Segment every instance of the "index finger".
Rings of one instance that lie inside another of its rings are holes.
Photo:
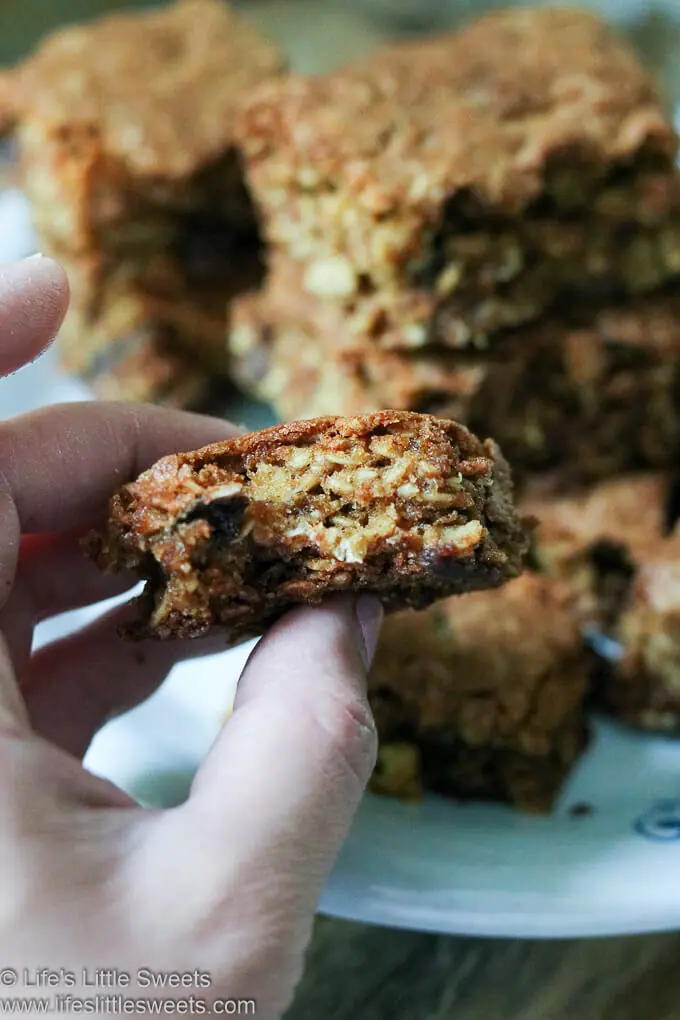
[[[108,403],[73,403],[46,408],[0,423],[0,491],[9,492],[17,509],[23,533],[41,533],[74,528],[103,512],[112,493],[123,484],[131,480],[162,456],[182,450],[189,450],[238,434],[236,427],[220,419],[144,405]]]

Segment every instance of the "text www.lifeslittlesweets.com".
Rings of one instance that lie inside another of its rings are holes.
[[[212,1000],[191,996],[182,999],[136,998],[115,994],[101,994],[88,997],[80,997],[67,994],[57,994],[46,998],[28,997],[0,998],[0,1014],[24,1014],[33,1015],[53,1013],[71,1015],[79,1014],[100,1015],[193,1015],[237,1017],[256,1017],[256,1000],[216,999]]]

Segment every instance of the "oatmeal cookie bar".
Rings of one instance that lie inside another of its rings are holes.
[[[118,336],[157,323],[172,331],[180,347],[214,367],[224,367],[223,339],[229,300],[237,293],[257,284],[262,274],[259,229],[234,143],[234,112],[243,92],[278,73],[282,66],[281,54],[220,0],[179,0],[166,7],[142,13],[115,14],[87,24],[66,28],[46,39],[28,60],[5,73],[0,94],[0,122],[14,133],[20,153],[22,184],[30,200],[41,248],[62,260],[71,281],[74,301],[61,334],[61,348],[66,367],[78,371]]]
[[[535,564],[541,571],[567,585],[577,595],[576,610],[581,622],[608,632],[619,618],[639,563],[649,550],[655,548],[669,528],[670,481],[664,474],[622,476],[576,492],[560,494],[549,493],[554,480],[550,478],[534,483],[521,502],[521,511],[537,520],[532,555]]]
[[[618,718],[641,729],[672,734],[680,734],[680,534],[659,542],[638,562],[636,575],[629,590],[624,609],[612,633],[621,648],[620,657],[603,665],[599,672],[597,693],[600,703]]]
[[[521,8],[488,15],[457,34],[392,47],[351,68],[322,77],[290,77],[260,87],[238,118],[237,132],[271,248],[302,265],[305,290],[340,306],[351,332],[383,346],[413,349],[436,343],[455,348],[486,347],[501,330],[534,320],[556,302],[651,290],[680,271],[680,189],[675,167],[676,137],[652,83],[629,48],[593,15],[577,10]]]
[[[526,573],[502,588],[439,603],[423,613],[403,612],[387,619],[370,676],[369,692],[382,742],[372,786],[375,791],[410,796],[423,787],[454,796],[506,800],[528,810],[547,810],[585,744],[586,732],[582,704],[590,670],[591,653],[585,648],[571,605],[573,598],[568,589],[546,577]]]
[[[456,423],[410,413],[385,412],[361,418],[324,418],[278,426],[162,460],[112,498],[106,532],[90,539],[90,552],[104,569],[128,569],[147,579],[146,595],[142,598],[140,634],[161,637],[199,637],[215,624],[227,626],[231,641],[256,633],[292,604],[317,601],[330,592],[367,590],[379,596],[388,609],[423,607],[446,595],[499,585],[520,573],[528,543],[527,532],[513,510],[510,470],[493,441],[482,442]]]
[[[434,413],[463,422],[476,433],[495,436],[519,478],[550,469],[575,482],[591,481],[621,472],[663,467],[674,461],[680,441],[680,298],[670,291],[586,312],[581,308],[507,334],[486,351],[436,351],[404,352],[379,349],[367,337],[361,349],[348,345],[348,327],[342,316],[326,302],[305,295],[297,273],[275,266],[263,294],[236,303],[230,345],[234,377],[247,392],[272,403],[283,420],[324,413],[357,414],[388,407]]]

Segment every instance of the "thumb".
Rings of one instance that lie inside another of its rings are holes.
[[[255,649],[241,680],[233,714],[197,776],[187,808],[202,819],[209,818],[216,846],[223,850],[225,837],[239,831],[241,848],[247,854],[260,853],[266,846],[282,867],[304,867],[306,875],[322,882],[337,853],[376,761],[376,734],[366,694],[366,670],[376,644],[382,611],[374,599],[337,598],[320,607],[295,610],[282,619]]]
[[[249,889],[249,918],[242,918],[245,927],[256,927],[274,916],[282,922],[292,943],[305,938],[324,884],[349,827],[375,763],[377,739],[366,693],[366,668],[376,645],[382,611],[376,599],[342,597],[318,607],[292,610],[260,642],[244,671],[233,713],[197,776],[186,804],[158,819],[164,845],[172,845],[175,860],[192,862],[186,875],[172,875],[176,896],[179,882],[186,882],[186,896],[200,917],[211,916],[218,930],[233,913],[233,888]],[[157,863],[165,854],[153,852]]]

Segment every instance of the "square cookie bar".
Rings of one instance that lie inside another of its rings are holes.
[[[92,364],[111,343],[144,330],[154,357],[167,342],[216,371],[225,368],[224,339],[230,298],[258,283],[263,271],[257,220],[246,188],[234,140],[235,108],[243,92],[278,73],[283,63],[280,53],[220,0],[178,0],[172,5],[147,12],[115,14],[89,24],[65,28],[48,37],[25,62],[5,72],[0,87],[0,122],[14,135],[19,148],[21,182],[30,201],[41,248],[61,260],[68,272],[72,291],[72,306],[60,336],[64,365],[85,375],[97,373]]]
[[[572,597],[568,590],[545,576],[526,574],[501,588],[439,603],[423,613],[406,612],[387,619],[371,673],[369,693],[382,743],[372,785],[374,791],[409,797],[427,788],[453,797],[508,801],[526,810],[549,810],[563,782],[587,742],[582,705],[590,670],[590,654],[585,648],[571,606]]]
[[[360,345],[366,336],[379,346],[413,350],[431,344],[473,349],[489,346],[501,331],[536,319],[555,304],[651,290],[680,271],[680,190],[675,165],[677,139],[652,83],[629,48],[593,15],[575,10],[522,8],[487,15],[457,34],[391,47],[351,68],[320,77],[290,77],[259,88],[238,119],[237,132],[248,168],[249,180],[272,250],[302,266],[304,290],[339,306]]]

